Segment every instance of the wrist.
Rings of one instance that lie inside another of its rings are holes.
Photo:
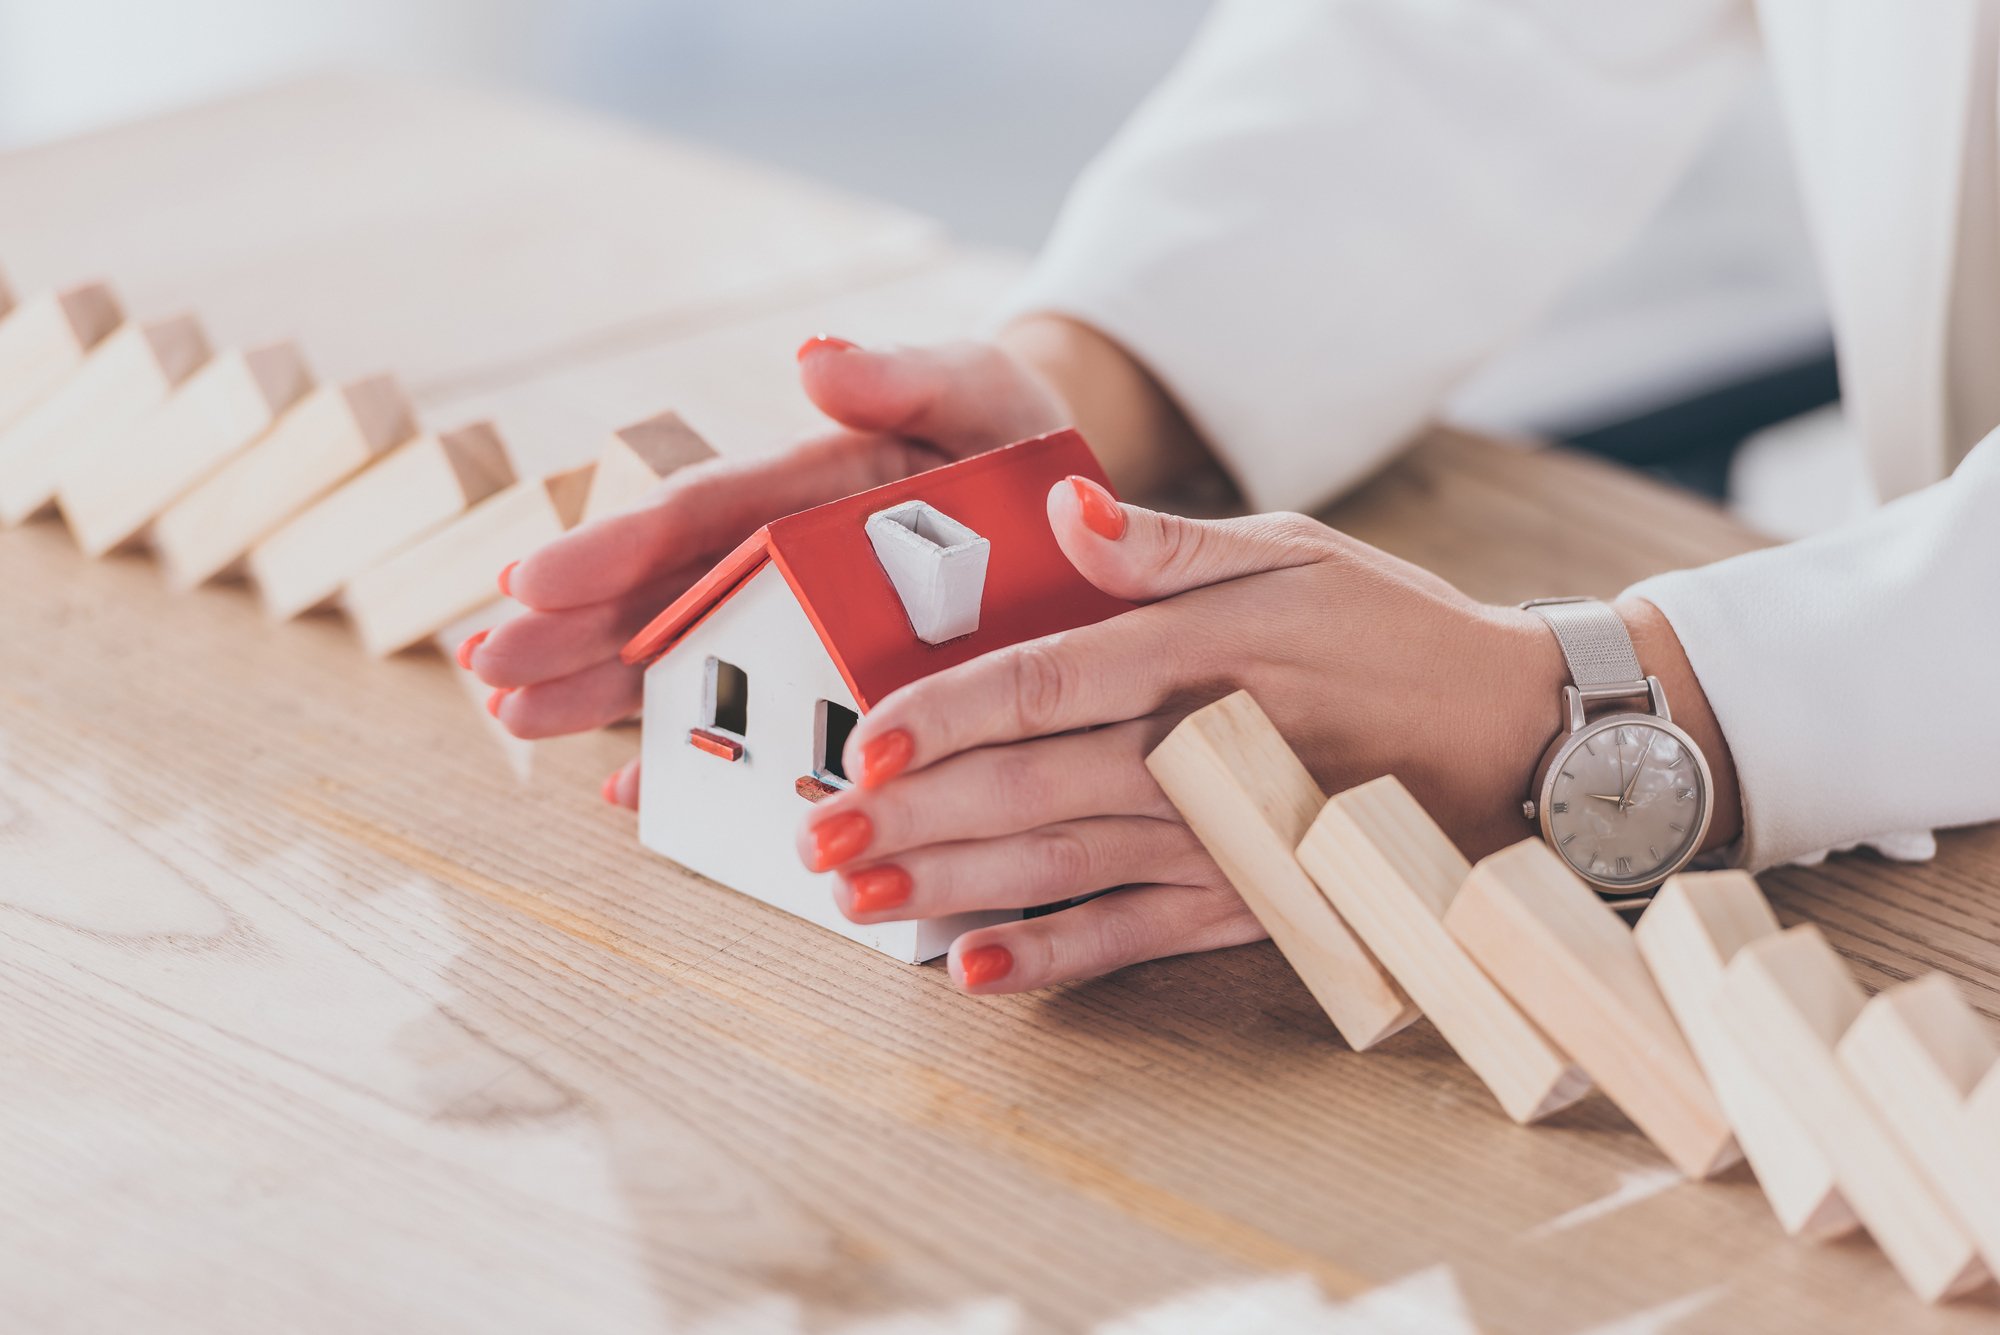
[[[1658,608],[1643,599],[1620,599],[1614,607],[1630,634],[1643,671],[1659,680],[1675,723],[1692,737],[1709,765],[1715,806],[1701,851],[1706,852],[1736,842],[1742,831],[1742,803],[1733,757],[1711,706],[1670,622]]]
[[[1043,383],[1064,406],[1072,423],[1089,440],[1108,474],[1121,490],[1133,494],[1153,493],[1203,467],[1214,469],[1214,462],[1177,403],[1152,373],[1121,345],[1093,326],[1056,314],[1031,314],[1012,321],[998,335],[996,343]]]

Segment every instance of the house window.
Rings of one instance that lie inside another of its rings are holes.
[[[705,715],[705,726],[741,737],[747,737],[748,696],[748,676],[740,667],[711,656],[707,661]]]
[[[815,775],[828,782],[843,785],[849,782],[843,760],[844,748],[853,729],[859,721],[855,711],[822,699],[818,703],[815,725]]]

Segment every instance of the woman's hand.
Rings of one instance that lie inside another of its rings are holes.
[[[1070,411],[1046,378],[995,345],[971,343],[871,352],[837,339],[817,338],[799,349],[800,375],[807,394],[839,427],[770,458],[697,464],[668,477],[642,508],[584,526],[530,555],[506,573],[505,589],[528,610],[462,646],[459,660],[497,690],[491,707],[510,732],[531,738],[593,729],[631,715],[641,703],[641,669],[619,662],[620,648],[709,567],[758,527],[773,519],[1067,423]],[[636,763],[607,781],[606,796],[636,806],[638,775]]]
[[[1049,517],[1061,546],[1092,584],[1145,606],[1109,621],[1021,644],[917,681],[888,696],[856,726],[843,758],[861,786],[818,804],[797,839],[808,867],[838,870],[836,901],[851,920],[870,922],[1046,904],[1119,886],[1110,893],[1054,914],[966,932],[951,950],[953,977],[970,992],[1012,992],[1094,975],[1150,958],[1247,942],[1265,934],[1153,781],[1142,760],[1187,711],[1247,687],[1328,792],[1394,772],[1473,858],[1531,833],[1520,809],[1533,767],[1557,730],[1564,666],[1553,636],[1533,614],[1479,604],[1437,577],[1303,516],[1279,514],[1203,523],[1120,504],[1091,482],[1074,478],[1051,491]]]

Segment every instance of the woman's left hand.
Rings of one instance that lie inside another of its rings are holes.
[[[1145,959],[1254,941],[1265,933],[1152,779],[1143,758],[1188,711],[1247,687],[1329,793],[1394,772],[1471,857],[1530,834],[1519,808],[1534,764],[1557,728],[1563,664],[1552,635],[1533,614],[1478,603],[1435,576],[1301,515],[1278,514],[1217,521],[1188,520],[1118,503],[1094,483],[1074,478],[1051,491],[1048,514],[1059,542],[1081,573],[1106,592],[1147,605],[1111,620],[1007,648],[910,684],[882,700],[855,728],[843,759],[859,786],[818,804],[798,838],[800,856],[813,870],[837,870],[835,897],[851,920],[873,922],[1040,905],[1119,887],[1061,912],[964,933],[950,954],[953,978],[974,993],[1014,992],[1096,975]]]

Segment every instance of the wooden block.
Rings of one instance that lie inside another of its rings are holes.
[[[670,410],[616,431],[599,456],[584,509],[585,522],[633,508],[646,498],[662,478],[684,466],[716,457],[714,450],[677,415]]]
[[[1352,1048],[1363,1051],[1409,1025],[1420,1011],[1343,921],[1299,865],[1294,852],[1326,800],[1314,780],[1251,696],[1242,690],[1188,715],[1147,757],[1149,770]]]
[[[1983,1079],[2000,1070],[2000,1050],[1987,1024],[1944,974],[1932,974],[1885,990],[1868,1002],[1840,1040],[1836,1052],[1843,1068],[1972,1237],[1990,1273],[2000,1273],[2000,1135],[1979,1126],[1969,1102]]]
[[[421,539],[515,480],[501,437],[491,423],[481,422],[439,435],[423,435],[400,446],[285,523],[249,552],[248,568],[271,618],[285,620],[331,601],[349,580]]]
[[[1589,1091],[1589,1080],[1516,1008],[1447,931],[1442,918],[1471,870],[1463,855],[1395,777],[1385,776],[1337,795],[1326,804],[1297,850],[1298,861],[1344,920],[1517,1122],[1528,1123],[1574,1103]]]
[[[1717,1012],[1778,1096],[1827,1157],[1843,1196],[1912,1290],[1928,1302],[1976,1288],[1985,1278],[1969,1235],[1880,1116],[1846,1074],[1836,1054],[1837,1045],[1864,1008],[1863,991],[1817,928],[1806,924],[1744,945],[1726,967]]]
[[[214,472],[157,517],[152,538],[174,588],[187,589],[233,569],[252,547],[282,526],[292,516],[389,449],[414,435],[414,412],[403,389],[393,376],[380,375],[342,384],[321,386],[285,414],[262,439]]]
[[[1715,1004],[1727,963],[1744,944],[1778,934],[1780,927],[1752,875],[1730,871],[1671,877],[1646,910],[1633,933],[1635,943],[1706,1077],[1781,1226],[1791,1235],[1820,1241],[1851,1232],[1859,1223],[1834,1183],[1831,1166],[1803,1125],[1784,1106],[1717,1014]]]
[[[162,321],[126,325],[104,338],[62,385],[0,433],[0,522],[16,525],[52,504],[60,477],[126,431],[155,409],[210,356],[206,338],[193,316],[182,316]]]
[[[594,464],[541,479],[519,483],[485,500],[439,530],[351,580],[342,598],[370,653],[384,656],[418,643],[492,600],[499,570],[566,531],[579,522]]]
[[[74,536],[86,552],[97,557],[133,539],[158,514],[222,464],[245,449],[312,388],[312,376],[298,347],[285,341],[248,351],[232,351],[216,356],[183,383],[166,402],[115,439],[66,468],[57,489],[57,502]]]
[[[1725,1118],[1621,919],[1539,839],[1528,839],[1478,862],[1444,916],[1447,926],[1477,962],[1687,1176],[1702,1179],[1736,1162],[1738,1151]]]
[[[107,285],[90,284],[36,298],[9,310],[0,321],[0,428],[5,428],[54,391],[123,320],[119,304]]]

